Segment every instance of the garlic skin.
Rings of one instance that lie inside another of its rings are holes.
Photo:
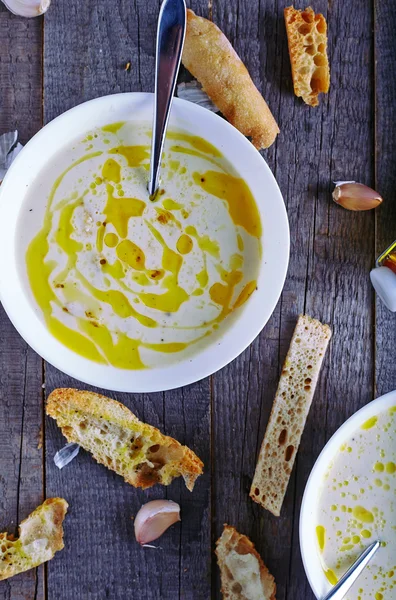
[[[0,185],[4,178],[7,171],[13,161],[22,149],[22,145],[18,141],[18,131],[16,130],[12,132],[8,132],[4,134],[0,135]]]
[[[79,453],[80,447],[78,444],[72,442],[66,444],[63,448],[58,451],[57,452],[54,457],[54,462],[57,467],[61,469],[72,461],[77,455]]]
[[[194,80],[194,81],[186,83],[181,83],[177,85],[177,96],[182,99],[189,101],[205,108],[213,112],[219,112],[219,110],[204,91],[198,81]]]
[[[39,16],[47,11],[50,5],[51,0],[1,0],[6,7],[14,14],[20,16],[30,18],[34,17]]]
[[[142,545],[146,545],[160,537],[171,525],[180,520],[180,506],[175,502],[168,500],[154,500],[142,505],[135,518],[134,527],[136,540]]]
[[[347,181],[345,182],[335,182],[336,186],[332,195],[335,202],[347,210],[356,211],[361,211],[370,210],[377,207],[382,203],[383,199],[375,190],[365,185],[351,181]]]

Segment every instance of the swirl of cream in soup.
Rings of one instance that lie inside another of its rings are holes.
[[[91,132],[71,147],[63,149],[37,178],[28,195],[19,227],[25,279],[50,332],[67,347],[89,359],[127,369],[138,369],[168,364],[189,356],[220,335],[224,327],[255,290],[261,250],[261,226],[259,213],[250,189],[216,148],[201,138],[174,131],[168,132],[163,160],[161,189],[153,203],[147,196],[150,134],[148,126],[129,123],[116,123]]]

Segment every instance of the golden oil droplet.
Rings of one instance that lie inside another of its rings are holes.
[[[179,253],[184,255],[190,253],[193,247],[193,243],[192,239],[188,235],[184,234],[179,237],[179,238],[176,244],[176,247]]]
[[[319,547],[321,551],[323,551],[325,546],[326,531],[324,527],[320,525],[319,524],[316,528],[316,534]]]
[[[358,521],[365,523],[371,523],[375,520],[373,514],[362,506],[357,506],[353,508],[353,514]]]
[[[325,570],[325,575],[328,580],[332,585],[336,585],[338,583],[338,579],[333,570],[329,569]]]
[[[104,238],[104,241],[105,245],[112,248],[116,246],[118,242],[118,237],[116,234],[112,233],[107,233]]]
[[[362,424],[361,429],[368,430],[366,429],[370,429],[375,426],[378,420],[378,418],[377,416],[373,416],[364,423]]]

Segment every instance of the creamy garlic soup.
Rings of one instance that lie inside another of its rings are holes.
[[[370,543],[378,539],[382,542],[382,546],[351,589],[346,598],[350,600],[389,600],[396,597],[396,406],[367,420],[340,449],[334,460],[329,466],[320,494],[318,520],[316,529],[318,549],[324,571],[329,581],[334,584]]]
[[[260,261],[262,231],[258,209],[248,186],[216,148],[204,140],[180,131],[169,131],[163,157],[160,191],[153,201],[149,199],[147,189],[151,135],[149,123],[140,124],[121,122],[89,132],[80,140],[60,151],[34,181],[22,210],[17,238],[22,275],[39,313],[52,335],[73,351],[91,360],[125,369],[137,369],[162,366],[182,360],[217,340],[255,290]]]

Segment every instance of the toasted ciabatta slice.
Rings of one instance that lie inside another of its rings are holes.
[[[22,572],[37,566],[53,558],[54,554],[63,548],[63,530],[62,525],[68,506],[67,502],[61,498],[50,498],[32,512],[19,526],[19,536],[16,540],[12,534],[0,533],[0,580],[4,580]]]
[[[246,136],[250,136],[253,144],[257,149],[266,148],[273,144],[279,132],[278,126],[266,102],[254,84],[245,66],[224,34],[212,21],[196,15],[190,8],[187,12],[187,27],[182,59],[183,64],[201,84],[204,90],[227,119]]]
[[[330,85],[330,74],[327,53],[327,25],[323,14],[316,14],[310,6],[303,11],[297,10],[292,6],[284,9],[284,12],[295,96],[302,97],[307,105],[315,106],[319,105],[318,96],[320,92],[327,93]]]
[[[241,534],[233,527],[224,524],[223,533],[216,543],[216,553],[221,573],[221,581],[223,598],[230,600],[275,600],[276,587],[274,579],[263,562],[250,539],[246,536]]]
[[[251,498],[275,515],[279,517],[282,504],[315,390],[320,370],[331,335],[331,331],[329,327],[308,316],[300,315],[291,342],[279,382],[272,409],[260,452],[250,492]]]
[[[75,442],[91,453],[97,461],[124,477],[125,481],[136,487],[148,488],[157,483],[169,485],[174,477],[183,476],[187,487],[191,491],[197,478],[202,472],[203,463],[191,450],[171,437],[163,435],[157,428],[141,422],[128,408],[118,402],[93,392],[70,389],[56,389],[49,395],[46,407],[47,414],[54,418],[69,442]]]

